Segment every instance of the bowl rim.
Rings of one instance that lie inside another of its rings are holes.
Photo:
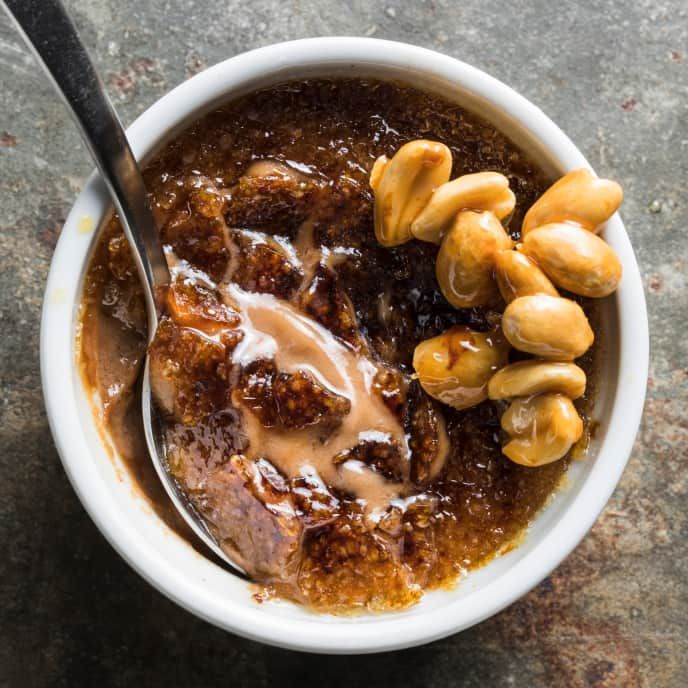
[[[64,469],[87,512],[118,553],[147,581],[176,603],[211,623],[245,637],[288,648],[317,652],[360,653],[399,649],[425,643],[469,627],[502,610],[540,582],[577,546],[601,512],[616,486],[629,457],[642,414],[648,370],[649,342],[646,306],[640,273],[628,236],[617,213],[609,222],[605,232],[624,265],[624,282],[615,296],[620,340],[617,387],[607,432],[594,465],[571,505],[535,548],[510,569],[508,585],[499,578],[464,599],[460,609],[448,607],[422,612],[406,620],[392,613],[378,615],[374,623],[358,623],[354,634],[349,623],[322,623],[320,614],[306,620],[267,615],[259,604],[250,610],[229,601],[224,605],[232,614],[218,612],[212,598],[183,577],[143,542],[118,513],[112,496],[97,477],[77,417],[74,316],[86,259],[74,270],[73,232],[62,231],[53,257],[44,298],[40,339],[41,375],[48,420]],[[534,104],[498,80],[457,59],[412,45],[370,38],[330,37],[298,40],[266,46],[232,57],[211,67],[173,89],[140,115],[127,131],[134,153],[139,157],[184,125],[194,113],[235,91],[236,84],[262,72],[285,75],[316,64],[322,67],[380,65],[429,73],[474,94],[515,121],[556,158],[564,169],[590,165],[568,137]],[[65,221],[65,229],[75,226],[88,210],[105,207],[106,191],[97,173],[92,174]]]

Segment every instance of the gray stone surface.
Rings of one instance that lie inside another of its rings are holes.
[[[320,658],[273,649],[223,633],[175,607],[130,570],[102,538],[71,490],[52,444],[43,409],[38,368],[39,312],[51,253],[65,216],[92,166],[66,113],[6,20],[0,17],[0,543],[0,686],[263,685],[326,683],[341,685],[592,687],[682,687],[688,685],[688,518],[685,507],[688,489],[688,354],[687,319],[688,201],[688,6],[684,0],[521,1],[507,4],[496,0],[390,0],[386,3],[330,0],[269,0],[209,2],[198,0],[70,0],[70,7],[124,120],[128,122],[171,87],[206,66],[241,51],[285,39],[319,35],[364,34],[416,43],[459,57],[499,77],[541,106],[579,145],[599,172],[619,180],[626,190],[623,214],[638,256],[646,287],[652,331],[652,364],[645,418],[628,470],[603,515],[575,553],[541,585],[503,613],[462,634],[404,653],[358,658]]]

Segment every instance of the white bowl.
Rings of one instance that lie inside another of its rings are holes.
[[[93,234],[83,231],[86,225],[98,226],[110,204],[103,183],[93,174],[68,216],[54,255],[45,295],[41,336],[41,368],[46,405],[53,436],[69,478],[87,511],[116,550],[149,582],[184,608],[220,627],[250,638],[289,648],[318,652],[365,653],[413,646],[452,634],[487,618],[522,596],[553,570],[583,538],[613,492],[629,456],[641,416],[648,369],[648,325],[641,278],[627,234],[618,215],[610,219],[604,235],[621,259],[625,272],[620,290],[604,302],[604,366],[594,416],[601,423],[587,459],[571,466],[567,485],[535,520],[523,545],[467,576],[454,590],[428,593],[419,604],[405,611],[348,618],[314,614],[287,601],[256,603],[247,584],[196,553],[189,544],[173,534],[140,497],[118,458],[111,458],[98,433],[87,394],[76,368],[75,336],[79,298]],[[522,146],[537,162],[554,174],[588,164],[579,150],[543,112],[501,82],[455,59],[410,45],[362,38],[318,38],[273,45],[234,57],[199,74],[170,92],[141,115],[127,132],[134,152],[142,160],[197,116],[221,102],[285,80],[321,76],[361,76],[397,79],[440,94],[480,113]]]

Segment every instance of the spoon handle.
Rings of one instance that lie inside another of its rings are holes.
[[[34,54],[47,73],[69,109],[79,128],[81,135],[106,183],[127,237],[144,289],[148,316],[149,338],[155,333],[165,290],[170,278],[162,246],[149,204],[140,170],[130,148],[121,124],[106,94],[102,83],[77,33],[76,29],[59,0],[0,0]]]

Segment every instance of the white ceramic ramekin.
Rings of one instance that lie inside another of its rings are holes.
[[[621,288],[604,303],[604,360],[600,392],[594,416],[601,423],[586,460],[571,466],[568,484],[535,520],[523,545],[468,576],[454,590],[431,592],[416,606],[402,612],[346,618],[313,614],[296,605],[279,601],[256,604],[248,585],[198,554],[164,525],[137,493],[118,459],[111,459],[99,436],[87,395],[75,365],[75,329],[82,278],[93,237],[85,228],[98,226],[110,204],[104,186],[94,174],[78,198],[64,226],[50,270],[42,318],[41,363],[45,400],[54,439],[72,484],[91,517],[116,550],[151,584],[188,610],[218,626],[247,637],[288,648],[319,652],[360,653],[395,649],[424,643],[466,628],[494,614],[527,592],[557,566],[581,540],[612,494],[629,456],[642,412],[648,368],[648,324],[640,275],[629,240],[619,216],[611,218],[603,235],[619,255],[625,271]],[[222,101],[289,79],[322,76],[362,76],[396,79],[441,94],[477,112],[503,130],[549,170],[558,173],[588,164],[579,150],[543,112],[501,82],[455,59],[405,44],[361,38],[317,38],[269,46],[233,58],[204,71],[173,90],[141,115],[127,132],[136,156],[143,159],[190,121]]]

